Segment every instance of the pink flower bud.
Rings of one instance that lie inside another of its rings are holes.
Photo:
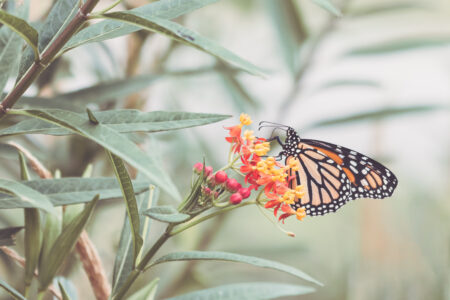
[[[241,195],[242,194],[236,193],[235,193],[230,196],[230,203],[235,204],[239,204],[242,200],[243,199]]]
[[[212,193],[210,188],[206,187],[204,187],[203,191],[203,195],[204,194],[208,196],[212,194],[210,193]]]
[[[225,182],[228,178],[227,173],[223,171],[218,171],[215,175],[215,181],[217,184],[221,184]]]
[[[249,188],[240,188],[238,191],[238,193],[243,197],[241,198],[246,199],[250,196],[251,192],[251,189]]]
[[[205,169],[205,174],[204,172],[205,177],[206,177],[210,176],[213,172],[213,168],[210,166],[206,166]]]
[[[231,192],[236,192],[242,187],[241,185],[236,179],[232,178],[228,178],[225,185],[227,189]]]
[[[203,169],[203,164],[199,162],[195,164],[194,163],[193,170],[194,170],[196,174],[201,174],[201,173]]]

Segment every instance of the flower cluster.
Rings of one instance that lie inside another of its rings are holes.
[[[231,147],[228,166],[219,171],[214,174],[211,167],[205,167],[205,176],[208,176],[209,187],[212,189],[207,192],[213,194],[216,200],[225,190],[231,193],[228,199],[229,203],[234,204],[238,204],[244,199],[249,198],[252,192],[262,188],[257,197],[258,203],[264,203],[264,207],[268,209],[274,208],[274,214],[276,217],[280,209],[282,212],[278,219],[284,221],[287,217],[295,215],[298,220],[302,220],[306,215],[304,208],[299,208],[295,211],[291,206],[301,199],[304,195],[303,186],[299,185],[294,188],[290,188],[290,182],[293,178],[289,174],[299,169],[299,160],[291,160],[285,165],[277,161],[271,156],[265,157],[270,150],[270,143],[263,138],[256,138],[252,130],[246,130],[242,133],[243,127],[252,124],[251,118],[246,114],[241,114],[240,119],[240,124],[226,128],[230,134],[224,139],[231,144]],[[249,187],[243,187],[233,178],[229,178],[225,170],[232,169],[244,177],[244,181]],[[203,164],[197,165],[196,171],[200,173],[203,168]]]

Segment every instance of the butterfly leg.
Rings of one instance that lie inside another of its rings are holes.
[[[276,140],[282,147],[283,145],[283,144],[280,139],[279,136],[274,136],[276,137],[272,137],[266,140],[268,142],[272,142],[270,141]]]

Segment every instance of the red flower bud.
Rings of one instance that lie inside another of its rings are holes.
[[[242,200],[243,199],[240,193],[235,193],[230,196],[230,203],[235,204],[239,204]]]
[[[238,191],[238,193],[243,197],[241,198],[246,199],[250,196],[251,192],[251,189],[249,188],[240,188]]]
[[[194,163],[193,170],[194,170],[196,174],[201,174],[201,173],[203,169],[203,164],[199,162],[195,164]]]
[[[216,185],[217,184],[214,176],[213,175],[209,175],[211,176],[208,176],[206,180],[209,187],[214,188]]]
[[[218,171],[215,175],[215,181],[217,184],[221,184],[225,182],[228,178],[227,173],[223,171]]]
[[[205,177],[206,177],[210,176],[213,172],[213,168],[210,166],[206,166],[205,169]]]
[[[228,178],[225,185],[227,189],[231,192],[236,192],[242,187],[241,185],[236,179],[232,178]]]
[[[203,192],[204,194],[208,196],[212,194],[210,193],[212,193],[210,188],[206,187],[204,187]]]

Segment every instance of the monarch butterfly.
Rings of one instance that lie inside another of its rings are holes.
[[[308,139],[302,139],[293,128],[285,125],[264,121],[260,123],[260,128],[267,127],[284,130],[287,134],[284,144],[277,135],[269,140],[276,140],[283,147],[277,158],[285,157],[287,165],[291,160],[297,160],[300,167],[298,171],[289,170],[290,188],[294,188],[298,185],[303,185],[306,190],[305,196],[290,206],[294,209],[304,207],[307,215],[315,216],[334,212],[349,201],[359,198],[376,198],[380,199],[391,196],[397,185],[398,181],[395,175],[388,169],[378,162],[362,154],[347,148],[323,141]]]

